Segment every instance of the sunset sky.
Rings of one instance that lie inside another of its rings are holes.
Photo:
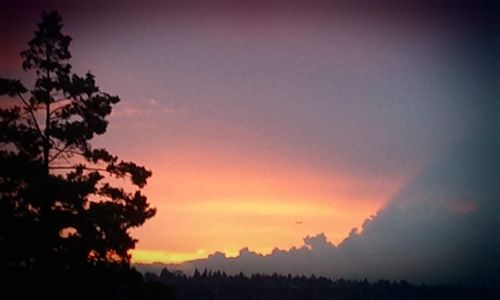
[[[470,67],[464,47],[467,22],[450,13],[437,13],[430,7],[417,5],[410,14],[404,6],[388,7],[327,5],[320,0],[314,5],[278,1],[238,4],[222,1],[210,5],[190,0],[182,5],[173,3],[101,1],[49,2],[6,1],[1,13],[0,50],[0,71],[3,76],[31,80],[21,70],[19,52],[25,49],[43,10],[59,9],[64,21],[64,32],[72,36],[72,67],[77,73],[92,72],[102,90],[120,96],[122,100],[113,110],[107,134],[94,140],[94,146],[103,146],[123,158],[145,165],[154,172],[145,190],[158,215],[132,233],[139,241],[132,257],[135,262],[175,262],[204,257],[218,250],[234,256],[244,246],[261,253],[269,253],[276,247],[283,249],[301,245],[303,236],[324,233],[332,243],[338,244],[356,227],[380,209],[438,156],[480,121],[481,113],[469,97],[473,83],[463,75]]]

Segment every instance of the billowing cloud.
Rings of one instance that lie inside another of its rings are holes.
[[[498,151],[493,130],[486,129],[471,134],[434,161],[431,165],[395,196],[386,207],[365,221],[360,230],[354,228],[346,239],[337,246],[329,242],[324,234],[304,237],[302,247],[285,250],[276,249],[266,256],[243,248],[236,257],[228,257],[223,253],[214,253],[207,258],[170,266],[191,273],[195,268],[202,269],[223,270],[229,273],[272,273],[313,274],[337,277],[378,279],[382,278],[396,280],[405,279],[417,283],[456,283],[480,285],[492,285],[500,283],[500,264],[498,258],[500,251],[500,221],[497,217],[500,211],[497,187]]]

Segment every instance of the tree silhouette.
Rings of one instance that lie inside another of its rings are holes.
[[[405,281],[395,281],[379,280],[371,282],[367,280],[351,279],[333,279],[314,275],[306,276],[275,274],[254,274],[250,275],[238,274],[228,275],[207,270],[206,275],[201,277],[197,268],[192,276],[188,276],[178,271],[172,272],[165,268],[159,274],[149,273],[145,275],[146,281],[169,285],[174,287],[174,295],[180,300],[209,300],[213,299],[224,300],[238,299],[243,300],[266,299],[301,300],[305,299],[318,300],[336,299],[340,300],[369,299],[406,299],[410,300],[419,299],[461,299],[465,300],[472,299],[499,299],[500,289],[496,287],[467,287],[439,285],[435,286],[413,285]]]
[[[35,80],[32,89],[28,90],[20,81],[0,78],[0,157],[0,269],[13,270],[64,272],[77,266],[130,265],[130,257],[127,251],[135,246],[136,241],[130,235],[130,229],[141,225],[155,214],[155,209],[151,208],[141,192],[152,172],[134,163],[121,160],[104,149],[93,148],[89,142],[94,136],[104,134],[108,125],[107,119],[114,105],[120,101],[119,97],[110,95],[100,90],[90,72],[82,76],[74,74],[69,63],[71,37],[62,33],[62,20],[57,12],[44,13],[32,40],[28,44],[28,49],[22,52],[24,70],[33,72]],[[121,187],[112,185],[117,179],[131,180],[125,184],[136,190],[130,192]],[[6,98],[15,98],[14,103]]]

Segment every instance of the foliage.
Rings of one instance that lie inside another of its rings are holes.
[[[34,73],[34,86],[29,90],[20,81],[0,77],[0,204],[0,268],[11,270],[65,272],[78,266],[116,265],[129,266],[130,258],[128,251],[133,248],[136,242],[130,235],[130,229],[141,225],[156,213],[140,190],[152,174],[149,170],[132,162],[123,161],[106,150],[93,148],[90,143],[94,136],[105,134],[112,107],[120,101],[119,97],[102,92],[96,84],[95,78],[90,72],[82,76],[73,73],[69,62],[71,37],[62,33],[62,19],[56,11],[44,14],[27,49],[21,53],[24,70]],[[112,185],[117,179],[128,180],[135,191],[130,192],[121,187]],[[15,98],[14,104],[7,98]]]
[[[393,282],[385,280],[370,282],[366,280],[351,280],[341,279],[333,280],[329,278],[313,276],[304,276],[255,274],[248,276],[241,273],[236,275],[229,275],[220,271],[213,272],[205,270],[201,273],[196,270],[193,276],[187,276],[178,271],[172,272],[164,268],[159,276],[153,273],[145,273],[145,281],[167,284],[173,287],[175,296],[180,300],[237,299],[243,300],[258,299],[263,300],[267,299],[298,300],[308,299],[325,300],[337,299],[341,300],[354,299],[434,299],[499,299],[500,289],[496,288],[467,287],[453,286],[437,286],[413,285],[405,281]]]

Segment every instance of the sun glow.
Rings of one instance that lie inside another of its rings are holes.
[[[158,210],[157,216],[142,227],[134,231],[134,235],[140,241],[132,256],[133,262],[158,262],[173,263],[206,257],[213,252],[222,251],[228,256],[235,256],[244,247],[262,254],[269,254],[275,247],[286,249],[295,246],[301,246],[303,237],[323,232],[336,245],[346,237],[353,227],[360,226],[366,218],[375,213],[396,190],[403,179],[388,180],[328,174],[304,168],[299,172],[277,171],[239,163],[237,167],[230,162],[213,165],[209,163],[193,163],[178,157],[170,157],[183,165],[184,169],[172,169],[170,161],[156,162],[153,176],[145,191],[152,203]]]
[[[207,255],[204,250],[201,249],[195,252],[191,253],[186,252],[180,253],[167,252],[163,251],[140,250],[131,250],[130,253],[134,262],[139,263],[165,262],[170,263],[177,263],[197,259],[206,257]]]

